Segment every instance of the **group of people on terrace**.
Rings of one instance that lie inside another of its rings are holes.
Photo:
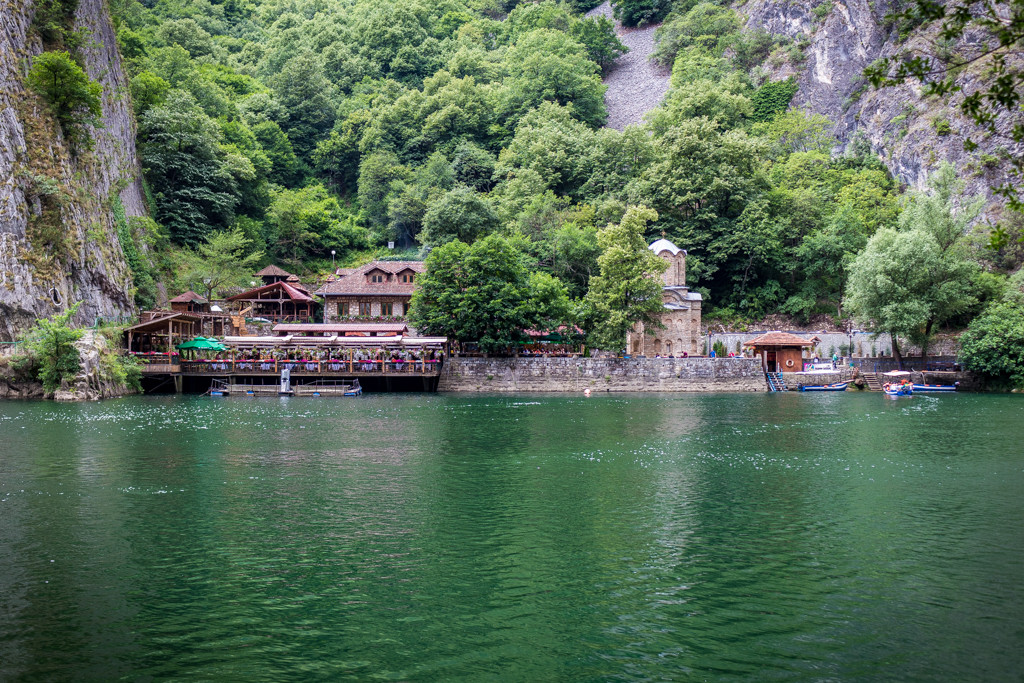
[[[429,348],[420,350],[408,349],[365,348],[345,349],[329,348],[306,349],[258,348],[242,350],[232,355],[234,359],[240,361],[268,362],[281,361],[308,362],[324,361],[331,362],[347,362],[351,360],[357,362],[418,362],[422,361],[435,362],[441,359],[444,351]],[[220,360],[225,358],[225,354],[221,353],[211,358],[211,360]]]

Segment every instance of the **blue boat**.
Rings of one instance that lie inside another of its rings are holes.
[[[916,384],[912,384],[914,392],[954,392],[958,390],[959,381],[953,385]]]
[[[824,385],[807,385],[798,387],[800,391],[845,391],[849,383],[850,382],[842,382],[840,383],[836,383]]]

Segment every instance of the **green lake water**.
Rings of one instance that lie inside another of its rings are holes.
[[[654,680],[1021,681],[1024,666],[1024,396],[950,395],[889,400],[878,394],[516,396],[372,395],[357,399],[143,397],[83,405],[0,402],[0,680],[363,681],[367,680],[626,681]]]

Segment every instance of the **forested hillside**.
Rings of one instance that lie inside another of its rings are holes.
[[[247,2],[169,1],[152,4],[120,0],[114,6],[120,47],[130,65],[141,155],[156,207],[155,216],[171,245],[194,248],[219,231],[237,230],[253,249],[296,269],[322,267],[333,249],[342,261],[391,242],[408,251],[497,232],[516,237],[533,266],[561,278],[574,296],[583,295],[597,259],[596,229],[621,218],[627,204],[645,204],[659,213],[648,234],[664,234],[690,251],[689,276],[717,311],[751,317],[781,310],[798,316],[837,311],[846,280],[846,266],[880,226],[896,226],[900,189],[863,138],[852,140],[845,155],[834,156],[833,122],[788,106],[797,86],[793,80],[771,81],[762,66],[781,52],[798,50],[791,38],[744,30],[744,17],[731,7],[710,3],[619,3],[615,9],[628,23],[666,17],[657,58],[673,67],[672,90],[646,126],[617,131],[606,129],[601,72],[621,50],[609,22],[580,16],[591,4],[460,1]]]
[[[586,297],[602,251],[597,232],[612,223],[667,237],[688,250],[688,284],[704,294],[708,309],[723,320],[787,313],[798,320],[855,313],[860,320],[921,342],[946,323],[963,327],[987,302],[1001,298],[1005,276],[1020,265],[1019,214],[990,211],[1004,220],[996,234],[977,219],[991,198],[964,191],[968,157],[977,170],[1004,164],[984,150],[957,156],[960,167],[942,166],[943,155],[932,155],[925,178],[908,187],[891,176],[892,156],[882,159],[873,129],[830,119],[816,105],[805,66],[812,43],[815,84],[828,63],[820,49],[832,17],[850,15],[848,5],[794,7],[799,20],[773,24],[768,4],[740,6],[694,0],[618,0],[615,16],[627,25],[662,22],[655,59],[671,69],[671,90],[643,124],[618,131],[606,127],[603,73],[626,49],[605,17],[584,17],[594,0],[518,2],[516,0],[111,0],[118,45],[131,80],[128,88],[138,126],[138,146],[153,225],[134,228],[134,255],[130,259],[138,306],[153,306],[165,281],[172,290],[207,284],[227,263],[275,262],[304,274],[326,274],[334,255],[339,266],[387,256],[418,258],[454,240],[514,262],[521,279],[541,275],[554,309],[590,331],[603,304]],[[868,304],[870,293],[849,291],[850,284],[869,280],[863,273],[896,258],[895,268],[943,273],[877,296],[928,302],[887,318]],[[942,15],[880,23],[890,46],[943,21]],[[936,263],[913,265],[883,245],[905,245],[910,234],[920,241],[910,255],[933,254]],[[247,276],[217,277],[221,288],[247,283]],[[972,44],[984,46],[992,27],[974,30]],[[996,8],[1019,18],[1019,2]],[[871,89],[861,78],[857,98]]]

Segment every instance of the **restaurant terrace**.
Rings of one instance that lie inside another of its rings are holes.
[[[448,340],[444,337],[412,337],[400,334],[385,336],[347,336],[335,334],[311,336],[292,334],[277,336],[228,336],[220,340],[223,349],[195,350],[186,357],[182,355],[163,356],[161,364],[150,363],[144,366],[144,376],[162,380],[173,379],[176,390],[180,392],[183,386],[208,386],[214,380],[232,383],[273,381],[285,370],[298,382],[323,380],[380,378],[385,381],[380,385],[390,391],[393,380],[414,379],[417,390],[434,390],[448,351]],[[137,354],[145,363],[148,358],[145,354]]]

